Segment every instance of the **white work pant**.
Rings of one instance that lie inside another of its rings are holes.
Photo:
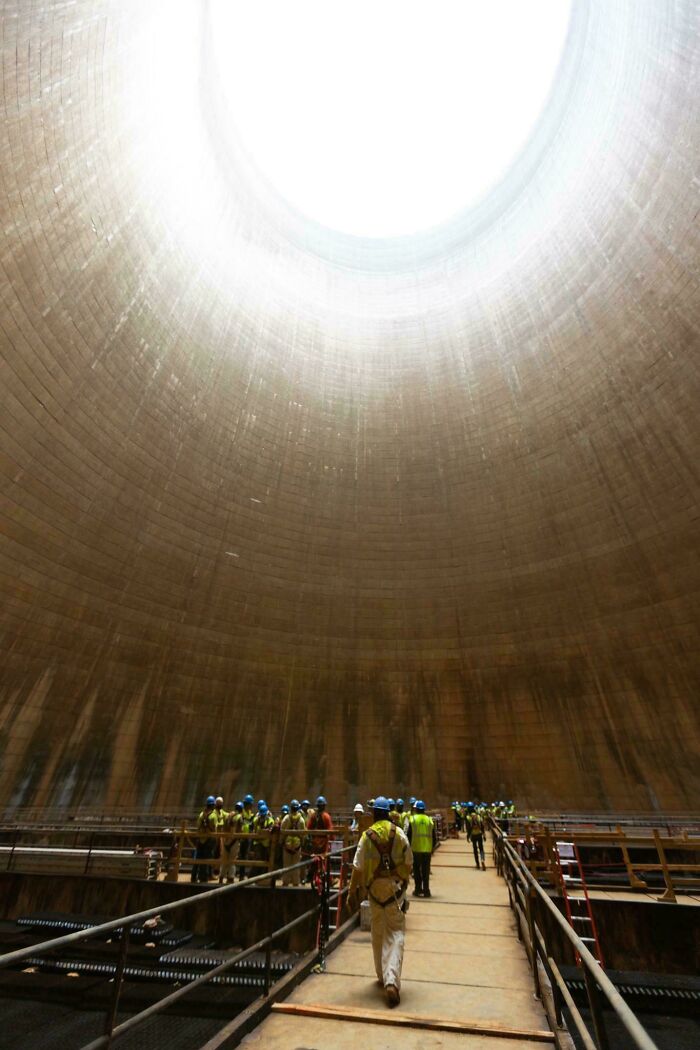
[[[222,842],[221,851],[221,858],[220,881],[227,879],[235,880],[235,862],[239,854],[241,840],[236,839],[231,845],[230,850],[226,850]]]
[[[393,985],[400,990],[405,937],[405,915],[393,899],[384,907],[378,904],[370,897],[371,931],[375,968],[377,976],[384,986]]]
[[[295,870],[285,873],[281,878],[282,885],[300,886],[301,882],[302,868],[296,868]],[[301,861],[302,857],[300,848],[296,851],[292,853],[286,850],[283,845],[282,851],[283,857],[283,867],[286,868]]]

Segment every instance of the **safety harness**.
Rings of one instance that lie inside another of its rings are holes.
[[[367,887],[368,894],[374,903],[383,908],[393,901],[399,907],[399,899],[409,884],[399,876],[398,871],[392,860],[392,854],[393,846],[396,835],[396,826],[392,823],[387,841],[382,841],[376,832],[371,828],[366,831],[367,836],[379,853],[379,861],[372,878]],[[378,900],[371,892],[371,887],[377,879],[394,879],[400,882],[401,889],[398,895],[395,893],[384,901]]]

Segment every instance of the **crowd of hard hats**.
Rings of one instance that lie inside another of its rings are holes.
[[[466,830],[473,814],[477,814],[483,822],[488,815],[495,820],[508,820],[515,817],[517,813],[516,808],[512,800],[506,801],[494,801],[490,803],[478,800],[470,800],[468,801],[454,801],[451,806],[453,814],[453,819],[458,831]]]
[[[411,815],[417,813],[425,813],[426,806],[424,801],[413,796],[406,801],[402,798],[395,798],[383,795],[367,800],[367,809],[371,812],[382,812],[387,814],[388,818],[397,826],[406,831]],[[355,808],[356,811],[363,810],[359,803]]]
[[[221,882],[232,881],[237,871],[241,879],[249,873],[242,862],[246,860],[268,861],[273,845],[270,832],[276,828],[287,832],[279,849],[287,855],[281,859],[290,864],[301,857],[302,845],[310,853],[323,853],[327,847],[328,832],[333,831],[333,822],[327,810],[327,799],[322,795],[318,796],[313,808],[309,799],[293,800],[282,805],[276,815],[263,797],[256,802],[253,795],[248,793],[229,810],[225,809],[223,796],[208,796],[204,807],[197,818],[198,842],[194,858],[199,861],[217,858],[219,849],[223,851],[219,878]],[[192,882],[208,882],[213,876],[213,866],[199,864],[192,869]],[[237,840],[234,835],[249,835],[251,839]],[[215,838],[214,833],[224,833]],[[226,832],[232,837],[227,841]]]

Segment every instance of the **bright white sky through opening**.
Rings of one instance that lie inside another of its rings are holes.
[[[282,0],[212,0],[214,57],[236,133],[261,171],[283,197],[307,217],[336,230],[361,236],[382,237],[415,233],[440,223],[480,200],[503,175],[526,142],[543,107],[560,59],[570,16],[569,0]]]

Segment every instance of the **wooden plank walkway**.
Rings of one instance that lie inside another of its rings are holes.
[[[487,871],[476,870],[470,845],[463,839],[444,842],[434,857],[431,881],[432,899],[410,898],[400,1006],[390,1011],[374,974],[370,935],[356,929],[327,960],[327,972],[308,977],[259,1027],[242,1041],[241,1046],[263,1050],[342,1050],[364,1044],[375,1050],[452,1050],[467,1046],[472,1050],[514,1050],[515,1046],[531,1050],[554,1045],[542,1005],[534,998],[531,975],[524,950],[518,940],[505,884],[496,874],[487,851]]]

